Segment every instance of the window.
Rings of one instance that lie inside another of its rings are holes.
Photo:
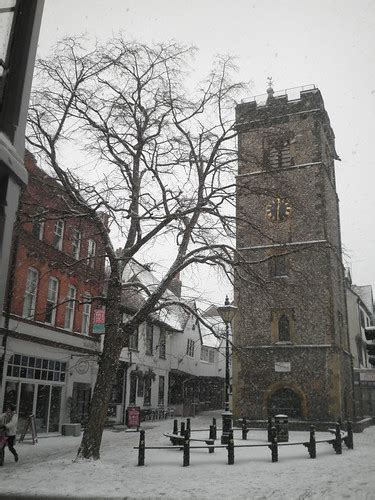
[[[144,380],[144,405],[146,406],[150,406],[151,404],[151,395],[152,381],[150,377],[146,377]]]
[[[139,332],[138,327],[130,334],[129,339],[129,349],[131,350],[138,351]]]
[[[130,375],[130,384],[129,399],[129,403],[130,405],[134,405],[136,404],[137,386],[137,376],[135,372],[133,370]]]
[[[285,255],[275,255],[271,260],[271,275],[275,277],[287,276],[286,257]]]
[[[78,260],[80,256],[81,238],[81,232],[76,228],[74,228],[72,232],[72,256],[77,260]]]
[[[202,346],[201,349],[201,355],[200,359],[203,361],[210,363],[214,363],[214,349],[206,346]]]
[[[63,237],[64,227],[64,221],[62,220],[57,220],[55,224],[54,230],[53,245],[57,250],[62,250]]]
[[[65,382],[66,366],[66,362],[51,360],[18,354],[14,354],[10,358],[7,369],[7,377],[27,378],[41,380],[49,380],[59,382]]]
[[[95,267],[95,257],[94,259],[96,252],[96,243],[94,240],[90,239],[88,241],[87,264],[88,265],[93,268]]]
[[[75,287],[71,286],[68,287],[68,288],[66,307],[65,313],[64,328],[68,330],[73,330],[74,324],[75,298],[76,300],[76,291]]]
[[[146,354],[148,355],[152,355],[153,353],[153,325],[149,323],[147,323],[146,326]]]
[[[194,340],[190,339],[188,339],[187,342],[187,348],[186,352],[187,356],[192,357],[194,357],[194,347],[195,345]]]
[[[44,221],[39,218],[36,217],[33,221],[32,226],[32,233],[37,239],[42,240],[43,238]]]
[[[47,300],[45,316],[45,322],[49,324],[54,325],[56,316],[56,311],[58,296],[58,288],[59,284],[58,280],[54,277],[50,277],[49,280],[48,287]]]
[[[138,381],[137,396],[139,397],[143,397],[144,395],[144,380],[142,376],[138,376]]]
[[[159,358],[164,359],[166,358],[166,333],[164,328],[161,328],[160,332],[159,347]]]
[[[165,377],[163,376],[159,376],[158,401],[158,405],[164,405],[164,395]]]
[[[278,324],[278,331],[279,341],[289,341],[290,339],[290,326],[288,317],[284,314],[280,317]]]
[[[35,315],[35,310],[36,298],[38,279],[38,271],[33,268],[28,268],[27,279],[24,298],[23,311],[23,317],[30,319],[33,319]]]
[[[85,294],[82,299],[83,300],[82,309],[82,320],[81,333],[85,335],[89,334],[90,323],[91,311],[91,297],[89,294]]]

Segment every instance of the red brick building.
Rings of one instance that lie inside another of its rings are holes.
[[[19,210],[19,223],[14,232],[14,244],[15,252],[11,271],[9,315],[0,331],[5,349],[2,383],[0,390],[0,407],[11,401],[17,405],[21,422],[23,417],[32,413],[36,415],[38,430],[44,432],[58,431],[62,423],[72,420],[80,421],[85,418],[96,374],[97,357],[100,347],[99,337],[92,332],[94,310],[102,307],[100,299],[103,289],[105,259],[101,241],[93,221],[81,215],[77,206],[72,206],[60,184],[38,167],[32,155],[28,153],[25,159],[25,165],[29,174],[29,185],[22,195]]]

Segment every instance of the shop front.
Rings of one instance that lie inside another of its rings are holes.
[[[45,433],[58,432],[60,425],[62,396],[66,378],[66,362],[59,361],[33,356],[14,353],[9,359],[7,367],[3,404],[3,412],[9,403],[16,406],[18,414],[18,433],[21,433],[30,414],[35,415],[37,433]]]

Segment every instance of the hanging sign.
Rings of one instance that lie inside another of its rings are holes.
[[[100,308],[102,309],[98,309],[94,310],[93,319],[93,333],[97,334],[101,334],[105,333],[105,308]]]

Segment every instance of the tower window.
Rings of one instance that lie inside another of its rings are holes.
[[[280,318],[278,322],[278,333],[279,341],[283,342],[284,341],[289,341],[290,339],[290,325],[288,317],[284,314],[280,317]]]
[[[287,270],[286,257],[285,255],[274,255],[270,261],[270,275],[276,277],[278,277],[287,276],[288,274]]]

